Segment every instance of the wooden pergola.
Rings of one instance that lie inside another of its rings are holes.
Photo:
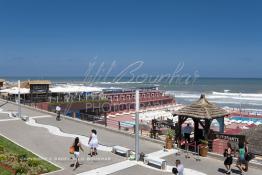
[[[178,140],[181,141],[182,135],[182,126],[185,121],[189,118],[192,118],[194,122],[194,137],[195,141],[199,142],[199,137],[198,132],[199,134],[199,125],[201,125],[203,129],[204,133],[204,136],[205,140],[208,140],[208,136],[210,131],[210,127],[213,120],[216,119],[218,120],[220,127],[220,132],[224,132],[224,117],[229,115],[229,113],[225,110],[209,102],[205,97],[206,96],[202,94],[199,100],[198,100],[190,105],[184,107],[173,113],[174,116],[178,116]]]

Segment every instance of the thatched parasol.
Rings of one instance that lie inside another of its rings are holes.
[[[199,100],[195,102],[188,106],[182,108],[177,111],[174,112],[175,115],[191,117],[191,118],[204,119],[213,119],[223,117],[229,115],[229,113],[225,110],[209,102],[205,97],[206,96],[202,94]]]

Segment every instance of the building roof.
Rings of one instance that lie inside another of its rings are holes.
[[[229,113],[225,110],[209,102],[205,97],[205,95],[201,95],[200,99],[190,105],[184,107],[174,112],[175,115],[184,116],[201,119],[213,119],[223,117],[229,115]]]
[[[51,83],[51,81],[49,80],[30,80],[27,82],[31,85],[37,84],[37,85],[41,84],[45,84],[50,85]]]
[[[51,85],[51,81],[49,80],[29,80],[21,82],[21,88],[30,88],[30,85]]]
[[[248,140],[249,145],[249,149],[256,154],[262,155],[262,133],[261,135],[262,131],[262,125],[260,125],[255,127],[254,127],[247,130],[244,130],[241,134],[245,135],[246,137],[247,142]]]
[[[4,79],[0,79],[0,82],[5,82],[5,80]]]

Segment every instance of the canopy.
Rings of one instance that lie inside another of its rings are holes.
[[[102,90],[102,88],[96,87],[81,86],[79,85],[64,85],[60,86],[56,86],[52,88],[50,88],[50,92],[53,93],[75,93],[92,92],[101,92]]]
[[[205,97],[206,96],[202,94],[199,100],[195,102],[188,106],[186,106],[174,112],[175,115],[191,117],[191,118],[206,119],[213,119],[223,117],[229,115],[229,113],[225,110],[209,102]]]
[[[71,85],[67,85],[63,86],[56,86],[49,89],[51,93],[76,93],[93,92],[101,92],[102,90],[103,89],[98,87],[94,87]],[[18,94],[18,87],[14,87],[12,88],[11,88],[0,90],[1,93],[16,94]],[[20,88],[20,94],[30,94],[30,89],[28,88]]]
[[[6,93],[10,94],[17,95],[19,90],[18,91],[18,87],[14,87],[12,88],[0,90],[1,93]],[[20,88],[20,94],[29,94],[30,93],[30,89],[24,88]]]

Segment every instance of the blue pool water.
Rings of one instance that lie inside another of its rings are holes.
[[[135,123],[134,121],[123,121],[125,122],[120,122],[120,126],[123,127],[129,127],[127,128],[132,127],[136,124]]]
[[[261,122],[262,124],[262,118],[250,118],[238,116],[233,116],[229,118],[232,120],[247,121],[247,122],[251,121],[255,123],[257,122]]]

